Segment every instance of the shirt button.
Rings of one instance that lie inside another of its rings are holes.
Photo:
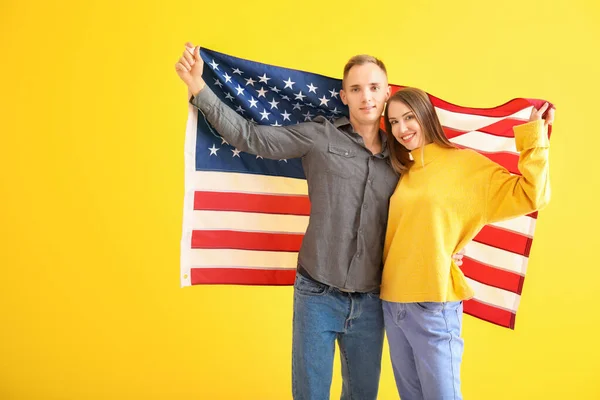
[[[366,209],[368,208],[368,206],[365,202],[365,204],[363,204],[363,208]]]
[[[362,228],[358,230],[358,234],[361,234],[362,236],[363,230]]]
[[[360,250],[358,253],[357,251],[356,257],[359,258],[360,258],[361,254]]]
[[[373,184],[373,179],[371,178],[367,180],[369,181],[368,182],[369,184]]]
[[[345,155],[347,156],[349,154],[346,150]]]

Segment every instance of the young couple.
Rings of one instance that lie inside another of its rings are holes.
[[[462,302],[474,295],[460,269],[462,256],[459,252],[485,224],[530,213],[544,206],[549,198],[547,125],[553,122],[553,110],[546,104],[539,110],[533,109],[529,122],[514,128],[521,176],[512,175],[504,168],[473,151],[457,149],[446,137],[428,96],[419,89],[405,88],[390,96],[385,65],[375,57],[363,55],[352,57],[344,67],[341,98],[349,109],[349,118],[343,117],[331,122],[321,116],[302,124],[279,127],[252,124],[221,102],[202,80],[203,65],[198,48],[189,43],[174,68],[192,95],[191,102],[230,144],[243,151],[274,159],[301,158],[308,185],[312,207],[308,226],[299,254],[294,294],[292,361],[292,392],[295,400],[329,400],[336,339],[340,349],[343,383],[341,399],[376,400],[378,390],[384,330],[387,334],[396,384],[402,400],[428,399],[461,399],[460,370],[463,348],[461,336]],[[380,120],[387,101],[385,120],[386,132],[380,130]]]

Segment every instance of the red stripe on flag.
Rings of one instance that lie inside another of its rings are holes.
[[[233,192],[219,192],[197,191],[194,195],[194,210],[228,211],[251,212],[271,214],[303,215],[307,216],[310,215],[310,202],[308,196],[280,195],[239,193]]]
[[[486,225],[482,229],[475,237],[473,240],[479,243],[485,244],[493,247],[528,257],[529,255],[532,239],[527,236],[490,225]]]
[[[516,273],[500,269],[487,265],[469,257],[465,256],[463,259],[463,263],[460,268],[467,277],[484,284],[512,292],[520,295],[522,290],[525,277]]]
[[[299,251],[304,234],[271,233],[223,230],[193,230],[191,248],[196,249],[229,249],[246,250],[295,252]]]
[[[235,268],[193,268],[190,273],[191,285],[204,284],[226,284],[249,285],[293,285],[295,280],[296,270],[251,269]]]
[[[475,299],[471,299],[463,303],[465,313],[475,317],[507,328],[514,329],[515,323],[515,314],[507,310],[502,309],[480,302]]]

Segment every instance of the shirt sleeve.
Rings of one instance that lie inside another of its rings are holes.
[[[310,122],[287,126],[275,127],[255,124],[245,119],[221,101],[212,91],[209,87],[205,86],[196,96],[190,99],[190,103],[198,109],[221,136],[231,145],[242,151],[267,158],[276,159],[298,158],[307,154],[313,146],[316,137],[322,130],[324,125],[317,122]]]
[[[486,215],[487,222],[493,222],[524,215],[543,208],[550,200],[549,163],[548,159],[549,151],[549,141],[543,120],[538,120],[514,127],[516,147],[519,152],[518,168],[521,175],[513,175],[506,169],[495,163],[489,166],[489,184],[487,192]]]

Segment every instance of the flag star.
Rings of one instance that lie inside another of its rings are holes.
[[[226,72],[224,75],[224,77],[226,81],[226,83],[232,82],[231,79],[233,77],[229,76]]]
[[[301,114],[305,117],[304,121],[312,121],[312,119],[313,115],[309,112],[311,111],[307,111],[307,113],[305,114]]]
[[[250,108],[253,107],[257,107],[257,105],[256,105],[258,101],[253,98],[252,96],[249,101],[250,103]]]
[[[246,111],[240,106],[239,105],[236,109],[236,112],[243,114]]]
[[[329,98],[328,100],[324,94],[322,98],[319,98],[320,102],[320,106],[323,105],[327,106],[329,101],[331,100]]]
[[[333,90],[329,90],[330,93],[332,98],[337,98],[337,96],[339,92],[336,92],[335,87]]]
[[[261,90],[257,90],[258,96],[259,99],[261,96],[266,98],[266,95],[267,91],[262,87],[259,89]]]
[[[266,111],[266,108],[264,111],[260,113],[261,115],[261,122],[263,119],[267,119],[268,121],[268,115],[269,117],[270,113]]]
[[[312,92],[316,94],[317,94],[316,89],[318,89],[318,87],[314,86],[311,81],[310,85],[306,85],[309,89],[309,93]]]
[[[241,69],[235,68],[233,71],[234,74],[242,75],[243,73],[243,71],[239,70]]]
[[[303,101],[303,98],[307,96],[305,95],[304,94],[303,96],[302,91],[298,91],[300,92],[297,94],[295,94],[295,99],[298,100]]]
[[[290,100],[290,98],[286,95],[284,95],[280,98],[283,100],[291,101]]]
[[[254,85],[254,83],[257,81],[255,81],[251,78],[245,79],[246,81],[246,86],[249,85],[255,86]]]
[[[275,86],[271,87],[268,88],[272,89],[270,90],[276,93],[280,93],[278,92],[282,91]]]
[[[239,153],[242,152],[236,148],[234,149],[232,149],[233,154],[232,157],[240,157]]]
[[[214,58],[211,63],[208,63],[212,66],[213,70],[219,70],[218,67],[219,63],[218,65],[214,60]]]
[[[298,102],[294,104],[293,109],[293,110],[298,109],[298,110],[302,110],[299,102]]]
[[[283,161],[287,163],[287,159],[281,159],[278,161]]]
[[[263,159],[263,157],[259,155],[256,155],[256,159],[260,159],[258,158]]]
[[[227,92],[225,97],[230,100],[233,101],[234,101],[235,97],[234,97],[229,93]]]
[[[223,84],[217,79],[215,79],[215,83],[214,83],[215,85],[220,87],[221,89],[223,86]]]
[[[244,90],[244,88],[242,88],[238,83],[237,88],[234,89],[237,91],[237,96],[242,95],[242,94]]]
[[[336,106],[331,112],[335,115],[336,115],[342,111],[338,111]]]
[[[286,84],[285,85],[284,89],[289,87],[289,88],[293,89],[293,85],[296,83],[291,81],[291,76],[290,78],[289,76],[288,81],[282,81]]]
[[[229,143],[222,137],[221,136],[222,142],[221,144],[225,144],[229,145]]]
[[[312,108],[315,108],[317,106],[313,105],[315,104],[309,103],[306,105]]]
[[[208,156],[216,155],[217,157],[217,151],[221,148],[215,148],[217,147],[213,144],[214,145],[210,148],[208,148],[210,151],[210,155]]]
[[[252,118],[251,117],[248,121],[253,124],[256,125],[257,125],[257,122]]]
[[[271,126],[278,127],[282,126],[281,123],[280,125],[276,119],[275,124],[271,124]]]
[[[279,102],[276,102],[274,97],[273,100],[270,102],[268,103],[271,105],[271,109],[275,108],[278,109],[277,104],[279,104]]]
[[[266,73],[264,73],[263,76],[259,76],[259,81],[261,82],[265,82],[263,83],[268,84],[268,80],[272,79],[270,77],[269,79],[266,75]]]
[[[288,110],[284,110],[284,113],[280,115],[284,116],[283,117],[283,121],[285,121],[287,119],[289,121],[291,121],[289,117],[289,116],[293,114],[290,114],[286,111]]]

